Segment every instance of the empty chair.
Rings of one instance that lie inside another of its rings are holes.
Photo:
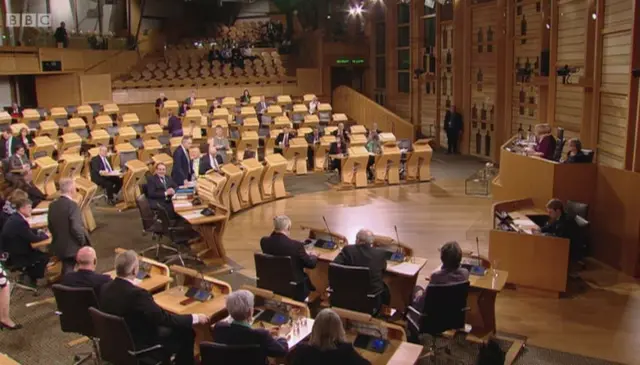
[[[296,282],[295,277],[294,270],[291,258],[287,256],[275,256],[262,253],[254,253],[254,257],[257,277],[257,287],[264,289],[269,290],[277,294],[299,301],[304,302],[308,295],[305,291],[305,287],[304,282]]]
[[[589,205],[585,203],[578,202],[570,200],[569,199],[566,203],[566,207],[565,208],[567,213],[569,217],[572,217],[579,216],[585,219],[587,219],[589,209]]]
[[[379,312],[382,304],[382,290],[376,293],[369,293],[370,283],[370,271],[368,267],[347,266],[334,263],[331,263],[329,267],[329,279],[330,305],[359,312],[375,315]],[[349,277],[349,281],[344,279]]]
[[[259,345],[228,345],[211,342],[200,342],[201,364],[204,365],[234,365],[238,364],[247,365],[264,365],[264,360],[265,356]]]

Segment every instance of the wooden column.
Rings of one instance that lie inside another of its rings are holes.
[[[459,150],[466,155],[469,151],[470,121],[471,117],[469,104],[470,96],[470,57],[468,57],[468,51],[471,46],[471,26],[465,26],[471,23],[470,2],[467,0],[454,0],[453,4],[454,20],[454,57],[453,74],[455,75],[453,86],[453,104],[463,116],[464,120],[464,130],[462,140],[460,141]]]
[[[513,58],[513,17],[509,17],[509,11],[513,11],[513,1],[501,0],[497,0],[496,9],[496,14],[497,20],[495,34],[495,42],[497,50],[497,71],[495,100],[493,104],[495,106],[494,131],[491,146],[491,159],[498,162],[500,158],[500,146],[510,138],[511,130],[511,112],[513,72],[509,72],[513,67],[511,61]],[[499,107],[502,103],[504,107]]]
[[[587,81],[592,86],[589,88],[585,88],[583,99],[583,110],[587,111],[595,104],[599,104],[599,99],[593,88],[595,81],[594,64],[601,63],[596,58],[594,62],[594,56],[596,53],[596,38],[601,38],[596,35],[597,23],[602,16],[596,17],[595,21],[590,14],[596,13],[598,4],[595,0],[588,0],[588,14],[585,25],[586,35],[586,48],[584,62],[585,67],[584,74]],[[593,117],[584,112],[582,120],[580,139],[586,141],[593,141],[595,137],[591,136],[593,132],[591,126],[593,122]],[[602,0],[598,2],[603,4]],[[590,145],[595,145],[595,143]]]
[[[559,18],[557,2],[552,2],[550,12],[551,13],[550,28],[551,33],[549,43],[550,56],[549,63],[548,93],[547,104],[547,119],[542,121],[554,126],[556,103],[556,94],[557,90],[556,86],[558,77],[556,71],[557,56],[558,36],[558,18]]]
[[[386,3],[386,60],[386,103],[389,107],[397,98],[398,92],[397,76],[398,66],[398,60],[396,48],[397,46],[397,1],[391,0],[387,0]]]
[[[594,68],[592,105],[585,110],[590,110],[590,119],[589,132],[587,138],[582,139],[583,145],[584,147],[593,149],[597,152],[598,135],[600,116],[600,92],[602,80],[603,39],[602,31],[604,24],[604,1],[602,0],[597,1],[597,5],[596,11],[599,16],[596,19],[594,29]]]
[[[640,78],[631,77],[629,95],[629,117],[627,145],[627,160],[632,161],[631,170],[636,172],[640,172],[640,85]],[[634,14],[633,21],[632,37],[631,70],[635,70],[640,69],[640,5],[638,1],[635,1],[633,10]]]
[[[416,130],[421,127],[421,103],[423,88],[425,80],[425,75],[416,78],[413,70],[422,69],[422,49],[423,41],[422,37],[423,31],[421,32],[423,25],[422,17],[424,10],[424,3],[420,1],[413,1],[411,4],[410,27],[410,50],[411,66],[410,70],[411,76],[411,94],[410,98],[411,108],[411,122]]]

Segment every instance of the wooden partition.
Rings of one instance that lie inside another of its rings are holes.
[[[385,132],[391,132],[399,139],[414,139],[414,132],[413,125],[392,112],[376,103],[372,100],[352,89],[345,86],[340,86],[334,90],[333,97],[333,113],[344,113],[361,125],[371,129],[372,122],[377,122],[379,128]]]
[[[77,74],[70,74],[38,75],[35,78],[35,82],[38,106],[47,108],[71,105],[82,105],[81,98],[79,78]]]

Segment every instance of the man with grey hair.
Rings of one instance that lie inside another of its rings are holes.
[[[270,236],[266,236],[261,239],[260,244],[263,253],[275,256],[287,256],[291,258],[294,272],[295,282],[302,286],[295,300],[304,301],[311,291],[316,291],[308,276],[304,271],[304,268],[315,268],[317,261],[317,257],[307,253],[303,243],[290,238],[291,219],[284,215],[280,215],[275,217],[273,221],[274,229]]]
[[[64,178],[59,181],[60,197],[50,204],[48,212],[48,228],[52,237],[51,248],[54,255],[61,259],[62,263],[62,274],[73,271],[76,263],[75,258],[78,251],[82,246],[89,245],[88,233],[85,229],[80,209],[74,199],[76,192],[76,187],[74,179]]]
[[[195,334],[191,326],[201,323],[208,323],[208,316],[201,314],[178,315],[167,312],[158,306],[149,292],[137,286],[136,281],[139,269],[138,255],[134,251],[130,250],[117,255],[115,261],[116,279],[102,286],[100,297],[100,308],[103,312],[121,317],[125,320],[137,349],[146,348],[160,344],[169,356],[175,354],[175,364],[186,365],[194,365],[194,346]]]
[[[276,338],[279,329],[275,328],[271,333],[263,328],[253,329],[251,324],[252,320],[254,305],[254,294],[247,290],[238,290],[229,294],[226,300],[226,308],[232,318],[232,322],[220,321],[212,328],[212,335],[216,342],[227,345],[259,345],[264,355],[263,363],[267,364],[267,357],[284,357],[288,351],[288,344],[286,338]]]
[[[360,229],[356,236],[356,244],[345,246],[337,257],[334,259],[334,263],[349,266],[367,267],[370,271],[370,294],[381,293],[381,304],[389,305],[390,299],[389,291],[383,280],[383,275],[387,266],[387,261],[385,251],[374,246],[375,237],[372,231],[367,229]]]

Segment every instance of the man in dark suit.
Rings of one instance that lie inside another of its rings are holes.
[[[52,236],[51,250],[62,262],[62,274],[73,271],[75,266],[75,258],[78,251],[82,246],[89,245],[88,234],[84,226],[80,209],[72,197],[76,192],[76,188],[74,180],[65,178],[60,180],[59,184],[61,196],[56,200],[50,204],[48,214],[48,228]]]
[[[160,93],[160,95],[158,99],[156,99],[155,103],[155,107],[157,116],[160,116],[160,111],[163,106],[164,106],[164,102],[168,100],[165,95],[164,93]]]
[[[32,244],[46,239],[47,235],[42,232],[37,232],[31,229],[27,220],[31,215],[32,208],[31,201],[24,199],[16,203],[17,212],[10,216],[3,227],[1,236],[3,250],[9,253],[9,264],[16,267],[25,267],[29,281],[26,283],[35,287],[37,280],[43,278],[45,273],[47,264],[49,259],[47,255],[39,250],[32,247]]]
[[[160,207],[165,210],[166,210],[170,217],[175,217],[176,215],[173,208],[172,198],[175,193],[178,186],[170,176],[166,176],[166,166],[162,163],[158,163],[155,168],[155,174],[147,179],[146,189],[149,202],[152,209],[157,209]]]
[[[287,216],[281,215],[274,218],[274,230],[271,235],[261,238],[260,245],[263,253],[276,256],[287,256],[291,258],[294,270],[294,276],[297,283],[304,283],[303,298],[293,298],[302,301],[307,297],[310,291],[316,291],[308,276],[304,271],[304,268],[315,268],[317,261],[317,257],[307,253],[303,243],[292,239],[289,237],[291,225],[291,221]]]
[[[444,122],[444,129],[446,133],[447,137],[448,149],[447,154],[454,154],[458,153],[458,142],[462,132],[463,128],[463,124],[462,115],[456,111],[456,108],[453,104],[450,109],[446,112]]]
[[[268,106],[263,95],[260,97],[260,101],[255,107],[260,125],[262,125],[262,117],[267,111]]]
[[[173,160],[174,162],[171,176],[175,183],[181,185],[185,185],[191,180],[192,176],[192,161],[190,157],[189,150],[192,142],[191,137],[185,135],[182,139],[181,145],[177,147],[173,155]]]
[[[284,149],[289,147],[291,139],[295,138],[295,134],[294,134],[290,131],[290,127],[288,125],[284,127],[282,132],[278,134],[275,141],[276,147],[274,148],[274,152],[278,153],[283,154]]]
[[[199,173],[201,175],[203,175],[210,170],[219,171],[220,167],[223,163],[222,157],[217,154],[217,148],[213,145],[209,143],[208,153],[200,158]]]
[[[339,122],[338,127],[334,132],[333,130],[332,134],[345,142],[350,142],[350,133],[345,129],[344,124],[345,123],[340,123]]]
[[[339,137],[336,142],[331,143],[329,151],[329,155],[335,155],[340,156],[345,155],[348,153],[346,144],[344,140]],[[330,170],[338,170],[339,175],[341,172],[341,159],[337,158],[332,158],[329,167]]]
[[[115,262],[116,278],[112,281],[102,285],[100,296],[100,309],[106,313],[122,317],[127,324],[137,349],[141,349],[161,344],[168,355],[175,354],[175,364],[190,365],[194,364],[194,342],[195,336],[192,326],[199,323],[207,323],[210,319],[204,314],[177,315],[167,312],[158,306],[149,292],[137,286],[136,282],[139,266],[137,254],[130,250],[117,255]]]
[[[307,161],[308,169],[312,169],[314,165],[314,152],[316,147],[320,142],[321,138],[323,135],[316,124],[313,128],[312,132],[305,135],[305,139],[308,144]]]
[[[168,118],[167,127],[168,132],[171,137],[176,137],[183,136],[182,122],[180,118],[177,116],[172,113],[174,112],[168,112],[167,114]]]
[[[101,286],[111,281],[111,277],[108,275],[95,273],[97,258],[95,250],[89,246],[85,246],[79,250],[76,256],[76,262],[77,264],[76,271],[68,272],[61,278],[61,284],[71,287],[88,288],[92,288],[99,299]]]
[[[548,222],[538,230],[535,230],[535,233],[540,233],[546,235],[564,238],[571,239],[576,231],[577,227],[575,220],[568,217],[564,210],[564,207],[562,201],[558,199],[550,199],[546,205],[549,218]]]
[[[26,170],[23,176],[17,180],[16,188],[20,189],[27,193],[28,197],[32,202],[32,207],[37,207],[40,202],[46,200],[46,196],[33,184],[33,170]]]
[[[91,180],[98,185],[104,188],[106,192],[108,201],[111,205],[115,205],[116,201],[116,197],[122,186],[122,181],[120,177],[116,176],[105,176],[104,173],[109,173],[113,171],[107,157],[107,147],[102,144],[99,148],[99,154],[91,159],[90,164],[90,170]]]
[[[10,157],[15,151],[16,147],[20,144],[18,140],[14,137],[13,137],[11,129],[8,125],[2,131],[2,135],[0,138],[0,159],[4,160]]]
[[[374,235],[370,230],[362,229],[357,233],[355,245],[349,245],[344,247],[340,253],[334,260],[335,263],[348,266],[368,267],[370,271],[370,293],[382,293],[380,297],[383,304],[388,305],[390,301],[389,291],[383,280],[383,275],[387,266],[386,256],[384,251],[373,246],[374,242]]]
[[[237,290],[228,295],[226,299],[226,308],[233,322],[221,321],[217,322],[212,330],[212,334],[213,340],[217,343],[228,345],[259,345],[261,351],[264,355],[263,363],[267,364],[267,357],[284,357],[288,351],[288,344],[286,338],[275,338],[279,334],[277,329],[270,332],[263,328],[254,329],[251,325],[254,307],[254,294],[247,290]]]

